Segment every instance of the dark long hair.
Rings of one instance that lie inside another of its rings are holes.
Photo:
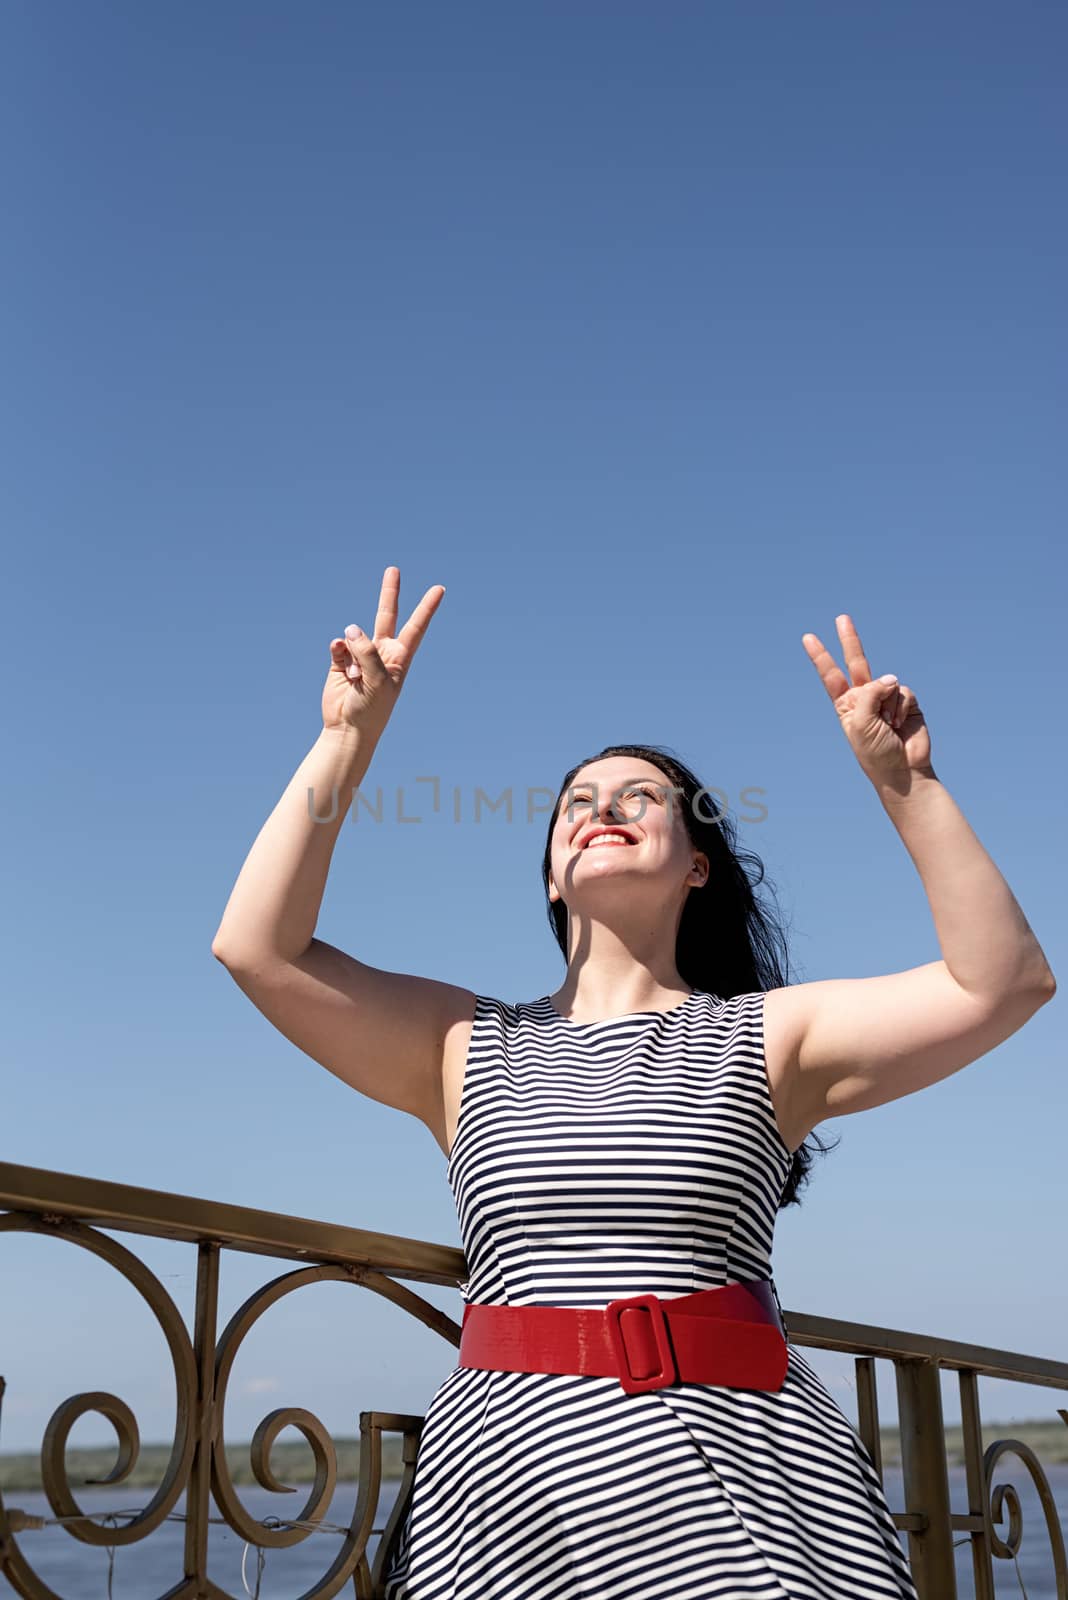
[[[787,986],[790,957],[781,924],[757,896],[756,888],[766,881],[762,862],[754,853],[738,846],[736,826],[725,809],[718,808],[694,772],[665,747],[640,744],[610,745],[573,766],[562,780],[550,821],[542,865],[542,878],[550,927],[564,957],[568,961],[568,910],[563,901],[549,899],[552,834],[562,802],[578,771],[595,761],[619,755],[641,759],[658,766],[675,789],[674,800],[680,807],[691,842],[709,858],[710,871],[704,887],[689,890],[678,928],[675,958],[680,977],[693,988],[728,999],[741,994]],[[806,1140],[796,1151],[777,1209],[800,1203],[798,1190],[808,1182],[813,1156]],[[823,1155],[830,1149],[815,1133],[809,1135]]]

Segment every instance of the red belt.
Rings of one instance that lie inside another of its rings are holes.
[[[750,1280],[664,1300],[649,1292],[615,1300],[602,1309],[467,1303],[463,1312],[459,1365],[487,1370],[617,1376],[626,1393],[644,1392],[678,1382],[714,1383],[722,1386],[778,1391],[785,1380],[789,1348],[771,1280]]]

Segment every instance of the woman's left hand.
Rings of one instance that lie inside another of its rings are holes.
[[[931,748],[928,730],[913,691],[890,674],[874,681],[854,624],[846,613],[835,619],[849,676],[848,680],[818,636],[806,632],[801,640],[832,700],[848,740],[863,770],[874,783],[914,772],[931,773]]]

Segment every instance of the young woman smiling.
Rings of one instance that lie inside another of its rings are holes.
[[[348,807],[319,823],[332,792],[350,793],[362,780],[444,588],[430,588],[398,635],[399,570],[386,569],[372,638],[352,628],[332,643],[321,734],[255,841],[231,895],[213,950],[259,1009],[295,1044],[362,1093],[422,1119],[445,1153],[468,1264],[460,1357],[424,1418],[413,1497],[385,1579],[386,1600],[546,1600],[754,1596],[766,1600],[915,1600],[915,1588],[873,1463],[857,1432],[787,1336],[770,1267],[776,1212],[795,1201],[810,1158],[804,1142],[818,1123],[918,1092],[966,1066],[1017,1031],[1055,992],[1053,974],[1013,894],[932,768],[930,737],[914,692],[889,675],[874,679],[850,617],[837,619],[846,673],[814,634],[802,636],[851,748],[921,876],[942,958],[890,975],[789,984],[781,932],[754,892],[762,873],[688,767],[661,746],[610,745],[570,768],[558,791],[541,864],[548,918],[567,967],[556,993],[514,1003],[433,979],[379,970],[314,937],[330,856]]]

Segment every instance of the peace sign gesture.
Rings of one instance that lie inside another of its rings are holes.
[[[919,772],[933,775],[929,734],[914,693],[889,673],[874,681],[852,618],[844,613],[835,619],[849,677],[845,675],[816,634],[807,633],[802,636],[803,644],[836,708],[842,727],[864,772],[876,783],[904,773]]]
[[[446,589],[441,584],[428,589],[400,633],[396,633],[400,584],[400,569],[392,565],[385,570],[371,639],[354,624],[348,626],[345,637],[331,640],[331,665],[323,692],[322,709],[324,728],[366,728],[376,739],[386,725],[415,654]]]

